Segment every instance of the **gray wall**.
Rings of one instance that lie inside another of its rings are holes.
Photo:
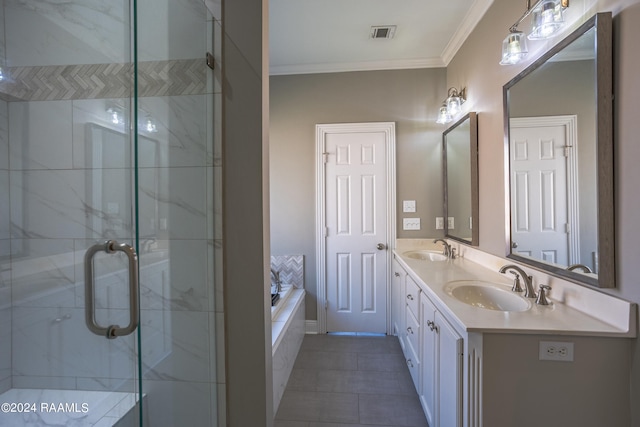
[[[522,4],[508,0],[496,0],[446,69],[448,84],[461,82],[468,87],[473,95],[469,102],[471,109],[480,112],[479,133],[480,213],[480,249],[501,256],[505,256],[507,213],[502,207],[505,203],[504,139],[503,135],[502,86],[538,56],[534,53],[527,63],[512,67],[502,67],[498,65],[501,41],[505,37],[509,27],[522,13]],[[640,155],[638,110],[640,112],[640,58],[637,44],[640,39],[640,0],[610,0],[590,1],[572,0],[569,17],[583,22],[598,11],[614,11],[614,89],[615,93],[614,118],[616,241],[617,289],[603,291],[640,304],[640,278],[636,272],[639,255],[640,227],[637,217],[640,207],[637,184],[640,180],[640,170],[637,166]],[[640,402],[640,345],[634,340],[631,381],[631,402]],[[632,403],[631,426],[640,425],[640,406]],[[559,40],[553,39],[546,46],[542,43],[530,44],[530,52],[548,49]]]
[[[377,71],[283,76],[271,76],[270,81],[270,157],[271,255],[303,254],[305,258],[305,278],[307,319],[316,319],[315,208],[315,125],[325,123],[396,121],[397,181],[397,237],[412,238],[443,236],[442,230],[435,231],[435,216],[442,216],[441,137],[444,127],[435,123],[436,113],[446,94],[445,69],[415,69],[411,70]],[[402,217],[421,217],[421,231],[402,231]],[[415,214],[402,214],[402,200],[416,200],[417,210]]]

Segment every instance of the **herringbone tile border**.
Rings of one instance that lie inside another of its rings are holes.
[[[9,101],[33,101],[56,100],[123,98],[132,96],[133,80],[133,65],[129,64],[98,64],[55,66],[13,67],[8,69],[9,78],[0,83],[0,98]],[[202,94],[206,92],[206,65],[203,59],[158,61],[143,62],[139,63],[138,92],[140,97],[185,95]]]

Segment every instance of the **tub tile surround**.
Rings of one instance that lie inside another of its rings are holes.
[[[551,276],[527,266],[520,265],[512,260],[495,256],[451,240],[449,242],[459,255],[457,259],[441,262],[428,262],[403,257],[403,252],[417,249],[442,250],[442,243],[434,244],[432,239],[398,239],[394,250],[400,263],[412,270],[414,277],[426,283],[438,300],[442,309],[451,314],[463,329],[469,332],[481,332],[485,331],[567,335],[605,336],[626,337],[631,338],[636,336],[637,310],[636,304],[611,296],[593,289]],[[548,299],[554,304],[550,307],[538,306],[534,303],[531,309],[523,312],[494,312],[475,308],[458,301],[447,294],[443,288],[447,281],[475,279],[501,283],[510,288],[512,284],[512,278],[497,272],[505,264],[517,264],[533,277],[535,289],[541,284],[549,284],[552,288]]]
[[[272,355],[273,377],[273,392],[274,414],[276,413],[283,395],[305,334],[305,319],[304,290],[291,287],[279,303],[282,307],[272,316]]]
[[[304,255],[285,255],[281,256],[271,256],[271,268],[280,273],[280,279],[283,284],[288,284],[300,289],[304,289]]]

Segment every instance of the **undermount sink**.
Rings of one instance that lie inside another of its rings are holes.
[[[414,250],[408,251],[403,253],[403,255],[409,258],[421,260],[438,261],[444,261],[448,259],[442,252],[427,250]]]
[[[470,280],[461,280],[457,281],[449,282],[445,288],[446,292],[453,297],[462,302],[469,305],[480,308],[497,311],[526,311],[531,307],[531,303],[526,299],[518,294],[511,291],[501,285],[496,284],[489,282]]]

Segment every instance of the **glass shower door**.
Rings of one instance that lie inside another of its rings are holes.
[[[99,326],[130,325],[132,309],[130,252],[118,250],[126,246],[136,248],[135,145],[131,125],[134,88],[133,79],[132,6],[128,0],[104,1],[92,0],[61,2],[2,0],[0,8],[0,281],[0,426],[79,425],[112,425],[130,420],[139,423],[136,405],[140,398],[138,367],[139,342],[137,333],[115,332],[116,339],[106,339],[114,332],[89,331],[87,318]],[[94,295],[86,305],[85,254],[89,248],[113,240],[112,250],[98,250],[91,259]]]
[[[0,0],[0,326],[0,427],[53,425],[74,426],[140,425],[158,427],[183,425],[216,426],[224,412],[216,409],[224,400],[216,328],[223,307],[213,284],[217,275],[213,256],[219,249],[214,228],[214,178],[220,175],[219,133],[213,119],[220,116],[220,69],[213,70],[206,64],[219,63],[219,45],[213,45],[214,35],[221,32],[221,24],[214,16],[221,3],[216,0],[75,0],[48,3],[38,0]],[[132,261],[133,249],[137,258],[137,275]],[[139,317],[139,327],[132,326],[132,318]],[[139,285],[130,290],[136,277]]]

